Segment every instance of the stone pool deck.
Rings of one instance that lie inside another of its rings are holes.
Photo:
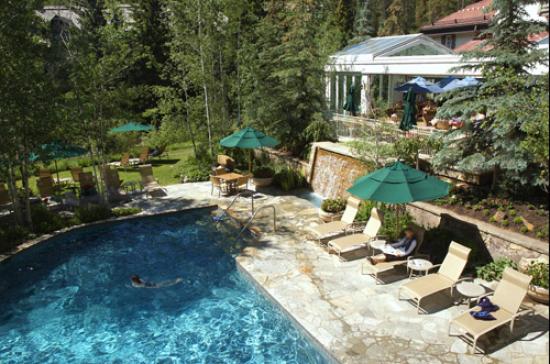
[[[273,234],[271,217],[267,209],[255,224],[263,233],[257,241],[245,248],[237,260],[241,268],[245,271],[337,360],[346,363],[549,363],[548,306],[531,304],[537,313],[518,320],[513,334],[505,327],[481,340],[479,345],[489,351],[487,355],[471,355],[465,342],[458,338],[448,336],[448,321],[467,309],[465,305],[453,306],[451,297],[443,293],[425,301],[430,314],[417,315],[414,307],[406,301],[397,301],[397,289],[405,281],[403,273],[383,276],[387,284],[378,286],[371,277],[361,274],[362,259],[343,262],[308,239],[304,232],[307,227],[318,223],[317,210],[310,202],[292,195],[279,196],[273,191],[257,202],[257,206],[270,204],[276,206],[278,226],[277,232]],[[146,199],[133,201],[131,205],[143,208],[145,214],[175,209],[205,206],[213,203],[228,204],[229,199],[210,198],[210,184],[187,184],[167,187],[168,197],[152,200]],[[250,202],[242,201],[235,205],[236,214],[244,217]]]

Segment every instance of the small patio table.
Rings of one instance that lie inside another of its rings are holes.
[[[234,172],[230,172],[232,173],[227,173],[215,176],[226,184],[227,188],[227,194],[231,194],[235,192],[235,184],[239,179],[244,177],[245,176]]]
[[[457,290],[468,302],[470,308],[473,303],[480,297],[486,293],[486,289],[482,285],[472,282],[461,282],[456,286]]]
[[[408,278],[412,278],[414,276],[422,275],[427,275],[430,270],[433,266],[433,262],[432,264],[429,260],[417,258],[416,259],[412,259],[407,261],[407,268],[410,273]]]

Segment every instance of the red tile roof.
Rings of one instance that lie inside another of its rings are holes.
[[[431,24],[428,24],[421,27],[421,31],[467,26],[484,25],[489,24],[495,12],[486,12],[486,9],[491,5],[493,0],[483,0],[472,4],[464,8],[438,20]]]
[[[478,47],[483,41],[483,39],[473,39],[455,48],[454,51],[458,53],[463,53],[471,51]],[[549,32],[545,31],[540,33],[534,34],[529,35],[528,39],[532,42],[537,43],[546,38],[549,36]],[[489,48],[484,48],[485,51]]]

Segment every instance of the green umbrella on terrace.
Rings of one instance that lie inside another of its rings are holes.
[[[60,178],[57,164],[57,160],[63,159],[72,158],[84,155],[89,151],[76,145],[66,144],[54,142],[55,143],[51,143],[42,145],[38,153],[32,153],[29,158],[31,162],[33,162],[39,159],[45,162],[53,160],[55,164],[57,179],[59,183]]]
[[[427,201],[432,200],[446,196],[449,192],[449,184],[435,177],[413,168],[399,161],[397,161],[373,172],[356,180],[353,186],[347,190],[351,194],[365,200],[371,200],[391,204],[401,204],[418,201]]]
[[[153,130],[154,128],[150,125],[146,125],[133,122],[128,123],[118,127],[113,128],[109,131],[112,133],[119,133],[138,132],[149,132]]]
[[[279,141],[265,134],[250,127],[247,127],[232,134],[224,138],[220,141],[220,145],[227,148],[232,148],[249,149],[251,152],[249,164],[249,170],[251,173],[252,167],[252,149],[267,147],[274,147],[278,145]]]
[[[354,83],[350,87],[346,100],[346,101],[343,106],[343,110],[347,111],[354,115],[357,113],[357,105],[355,101],[355,92],[356,88]]]

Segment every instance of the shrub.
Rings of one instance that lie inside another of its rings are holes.
[[[487,217],[489,217],[491,213],[492,212],[488,209],[484,209],[482,212],[483,215]]]
[[[523,224],[523,220],[522,217],[515,217],[513,221],[515,223],[513,224],[519,225]]]
[[[489,222],[493,223],[497,222],[496,218],[493,216],[489,219]]]
[[[473,206],[473,210],[476,211],[480,211],[484,208],[483,207],[481,204],[477,204]]]
[[[501,225],[506,227],[509,226],[509,220],[505,219],[501,221]]]
[[[362,201],[360,205],[355,220],[359,222],[366,222],[370,218],[372,207],[376,207],[376,203],[372,201]]]
[[[45,205],[39,204],[31,206],[31,215],[34,227],[34,232],[38,234],[46,234],[63,228],[66,226],[62,218],[56,213],[49,211]]]
[[[208,161],[204,160],[198,160],[193,157],[191,157],[180,161],[174,165],[174,177],[186,177],[188,182],[195,182],[208,181],[211,171],[211,167]]]
[[[84,206],[77,208],[76,215],[82,223],[89,223],[97,221],[109,219],[112,215],[111,209],[104,205],[87,205],[89,206]]]
[[[529,232],[528,228],[526,226],[522,226],[520,229],[520,232],[524,233],[524,234]]]
[[[321,210],[331,213],[337,213],[345,210],[346,205],[346,201],[343,199],[339,198],[337,199],[328,199],[324,200],[321,206]]]
[[[518,268],[516,263],[510,259],[506,258],[502,258],[481,267],[476,268],[476,273],[478,277],[487,281],[497,281],[502,278],[502,274],[506,267],[510,267],[514,269]]]
[[[515,217],[517,215],[517,211],[514,209],[512,209],[508,211],[508,215],[511,217]]]
[[[259,166],[261,167],[256,167],[253,172],[253,176],[256,178],[271,178],[274,176],[275,172],[273,168],[266,166]]]
[[[15,225],[11,226],[8,226],[0,228],[0,252],[8,251],[15,247],[19,243],[27,239],[29,235],[28,231],[22,227]]]
[[[120,217],[134,215],[139,213],[143,211],[139,208],[133,208],[129,207],[131,208],[116,208],[112,209],[112,214],[116,217]]]
[[[531,284],[540,287],[547,289],[549,288],[549,264],[542,262],[534,262],[529,265],[527,272],[532,278]]]
[[[281,188],[285,192],[306,186],[307,183],[305,177],[298,171],[294,169],[289,168],[288,166],[285,166],[278,169],[274,176],[274,183]]]
[[[549,226],[547,225],[538,230],[536,234],[537,238],[542,239],[547,239],[549,235]]]
[[[404,213],[400,212],[399,215],[393,207],[388,208],[384,206],[381,209],[384,215],[384,220],[380,231],[380,235],[387,237],[388,241],[394,241],[400,238],[402,233],[406,228],[410,226],[413,221],[412,217],[408,213]]]

